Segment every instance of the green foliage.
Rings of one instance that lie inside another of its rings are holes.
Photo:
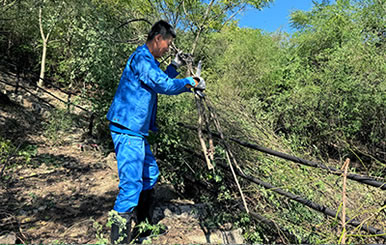
[[[244,231],[243,235],[247,242],[253,244],[263,244],[264,242],[263,231],[259,228],[261,227],[256,226],[251,218],[248,214],[244,213],[242,213],[239,218],[239,219],[235,224],[238,226],[242,227]]]
[[[154,237],[159,235],[163,232],[166,231],[167,227],[164,225],[160,223],[158,224],[150,224],[147,219],[144,221],[136,225],[136,227],[138,230],[138,235],[142,233],[144,233],[150,231],[150,237]],[[150,240],[146,242],[150,242],[151,245],[151,239],[148,239]],[[137,237],[134,237],[133,240],[137,239]],[[145,243],[148,244],[150,243]]]
[[[343,141],[359,141],[370,147],[377,147],[385,136],[384,124],[381,118],[385,117],[385,83],[382,78],[385,74],[384,57],[365,28],[364,13],[378,4],[376,0],[372,5],[361,7],[348,1],[338,1],[333,5],[317,4],[311,12],[295,12],[292,16],[292,21],[300,30],[291,41],[292,46],[289,50],[291,64],[288,66],[285,78],[291,82],[292,88],[286,91],[285,96],[279,96],[274,106],[279,113],[275,116],[281,120],[276,123],[287,133],[292,133],[299,136],[304,135],[303,139],[306,143],[320,146]]]
[[[24,161],[25,164],[29,164],[31,162],[32,158],[36,156],[37,154],[37,145],[26,145],[26,146],[21,148],[18,153],[19,157],[20,155]]]
[[[44,134],[47,138],[51,140],[52,144],[56,145],[60,145],[64,143],[65,139],[62,137],[65,135],[70,131],[73,125],[74,117],[65,110],[62,110],[58,109],[56,110],[52,110],[48,121],[43,123],[44,127]]]
[[[238,28],[231,25],[218,34],[214,34],[211,40],[208,57],[209,57],[209,65],[213,70],[209,76],[211,80],[215,80],[226,84],[223,89],[234,90],[233,94],[236,94],[244,100],[248,101],[252,100],[254,104],[248,103],[256,114],[268,107],[271,102],[272,96],[280,91],[282,85],[280,81],[282,60],[283,52],[278,41],[282,37],[264,35],[258,30]]]
[[[369,1],[364,4],[338,0],[336,4],[316,4],[311,12],[295,12],[291,18],[300,30],[290,38],[282,34],[263,34],[256,30],[240,29],[231,25],[217,33],[210,36],[206,49],[207,54],[204,64],[209,67],[204,71],[209,84],[207,93],[218,102],[216,106],[222,115],[232,122],[226,124],[228,130],[242,136],[237,130],[243,129],[247,131],[245,138],[257,137],[253,140],[271,148],[277,147],[274,140],[268,141],[264,126],[268,126],[286,139],[280,143],[282,147],[289,146],[297,152],[312,152],[318,156],[329,155],[331,147],[337,147],[342,155],[334,157],[343,157],[356,151],[351,149],[353,145],[361,145],[369,155],[381,151],[385,136],[385,94],[385,83],[382,78],[385,74],[384,47],[380,42],[382,35],[375,35],[376,31],[365,31],[368,22],[377,23],[372,17],[368,17],[363,13],[374,12],[376,16],[381,7],[378,1]],[[339,191],[330,184],[336,181],[320,172],[303,168],[248,152],[245,156],[249,161],[252,175],[301,196],[330,207],[336,206],[333,200],[340,200]],[[297,236],[313,243],[336,243],[339,238],[330,232],[341,225],[325,218],[301,205],[290,203],[273,192],[258,188],[255,193],[256,210],[271,218]],[[371,169],[373,174],[384,171],[385,165],[376,161],[374,165],[367,161],[366,166],[375,166]],[[246,238],[260,237],[255,226],[250,230],[245,228]],[[224,197],[228,189],[219,189],[221,201],[226,201]],[[365,202],[374,204],[376,197],[372,195],[372,199]],[[381,30],[380,26],[371,30]],[[252,123],[253,118],[257,124]]]
[[[53,241],[52,240],[52,244],[66,244],[66,243],[61,241],[57,239]]]
[[[33,159],[37,154],[37,145],[29,144],[20,144],[19,146],[15,146],[11,141],[4,138],[0,136],[0,164],[5,164],[7,160],[11,157],[16,157],[16,160],[11,161],[7,163],[7,168],[13,168],[18,166],[19,165],[30,164]]]
[[[111,210],[109,213],[108,224],[107,222],[107,227],[111,227],[112,224],[114,224],[118,226],[119,230],[119,234],[123,234],[125,236],[127,235],[122,231],[126,229],[126,226],[127,220],[121,216],[120,216],[118,212],[114,210]],[[116,244],[120,244],[125,238],[126,237],[120,237],[116,240]]]
[[[93,227],[96,231],[96,233],[97,243],[95,244],[107,244],[109,241],[109,239],[104,237],[103,230],[103,225],[96,221],[92,220],[90,221],[93,221]]]
[[[0,162],[1,164],[5,163],[6,160],[10,154],[12,154],[15,149],[10,140],[4,139],[4,138],[0,136]]]
[[[292,13],[292,24],[300,30],[289,40],[284,34],[262,34],[257,30],[245,29],[229,26],[220,33],[213,34],[208,45],[206,64],[210,67],[206,74],[208,80],[217,82],[209,87],[219,95],[230,98],[226,103],[231,100],[236,100],[258,119],[262,120],[275,130],[289,138],[296,140],[295,148],[314,145],[325,154],[329,146],[336,143],[341,149],[355,142],[359,142],[367,147],[368,151],[373,153],[382,145],[381,141],[385,138],[385,125],[382,119],[385,117],[386,87],[383,77],[385,76],[384,49],[380,41],[383,36],[374,34],[380,27],[373,27],[369,32],[368,23],[374,25],[381,24],[370,17],[366,17],[365,13],[372,12],[377,15],[382,6],[376,1],[360,5],[349,1],[339,1],[331,5],[324,3],[316,4],[310,12],[299,11]]]

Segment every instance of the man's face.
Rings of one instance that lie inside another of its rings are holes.
[[[156,47],[156,49],[154,53],[155,58],[160,58],[166,53],[169,51],[169,47],[171,44],[173,40],[173,37],[166,38],[164,39],[160,34],[155,37]]]

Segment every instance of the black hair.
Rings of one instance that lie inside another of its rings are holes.
[[[161,35],[163,38],[164,39],[169,38],[171,37],[176,38],[176,34],[174,28],[167,22],[163,20],[160,20],[154,24],[148,34],[147,41],[150,41],[154,39],[156,35],[161,34]]]

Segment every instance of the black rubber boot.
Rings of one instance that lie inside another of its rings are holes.
[[[147,220],[150,225],[154,225],[153,218],[153,213],[155,204],[155,200],[154,189],[149,189],[151,190],[145,190],[140,193],[140,196],[137,208],[136,207],[137,215],[137,225],[146,220]],[[143,239],[152,235],[152,231],[148,230],[144,232],[139,232],[139,231],[138,227],[134,227],[133,235],[134,239],[139,239],[140,242]],[[165,225],[165,229],[162,229],[157,232],[157,235],[161,235],[167,233],[167,229]]]
[[[146,221],[146,219],[149,224],[153,225],[153,221],[152,219],[153,215],[154,203],[154,189],[149,189],[151,190],[145,190],[140,193],[139,201],[137,206],[136,208],[137,220],[136,225],[140,224],[142,222]],[[151,232],[152,231],[148,230],[144,232],[140,232],[138,227],[133,228],[133,238],[141,240],[145,237],[151,236]]]
[[[113,218],[114,219],[112,223],[110,236],[111,244],[126,244],[130,243],[132,239],[131,232],[131,223],[134,218],[133,216],[133,212],[129,213],[118,213],[121,217],[125,219],[125,220]]]
[[[154,200],[154,189],[149,189],[151,190],[145,190],[140,193],[139,202],[138,201],[137,212],[137,224],[141,223],[147,219],[149,223],[149,224],[153,225],[153,220]]]

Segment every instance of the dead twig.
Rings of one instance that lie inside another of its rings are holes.
[[[205,106],[203,106],[204,110],[203,114],[202,112],[205,122],[206,126],[206,130],[209,132],[210,132],[210,123],[214,123],[213,118],[207,110],[205,110]],[[207,152],[211,161],[214,161],[214,156],[215,150],[213,141],[213,137],[211,133],[209,133],[208,134],[209,144],[209,148],[208,152]]]
[[[345,244],[346,242],[346,202],[347,204],[346,195],[347,176],[347,175],[349,163],[350,163],[350,159],[348,157],[342,167],[342,170],[344,170],[343,179],[342,201],[342,214],[341,218],[342,226],[342,233],[340,241],[340,244]]]
[[[201,101],[202,99],[199,95],[195,94],[195,100],[198,113],[198,128],[197,133],[198,131],[198,137],[204,154],[205,160],[207,164],[208,169],[211,170],[214,168],[208,156],[208,152],[205,141],[203,137],[202,128],[203,121],[202,119],[203,109]]]
[[[243,204],[246,211],[249,215],[249,210],[243,193],[240,185],[235,172],[233,168],[233,163],[238,168],[239,172],[243,173],[238,165],[236,160],[231,151],[230,152],[230,148],[225,140],[219,121],[216,114],[214,110],[211,106],[209,106],[208,102],[204,97],[204,100],[208,109],[211,119],[214,123],[217,130],[220,134],[220,137],[225,147],[226,158],[230,168],[235,181],[242,199]]]

